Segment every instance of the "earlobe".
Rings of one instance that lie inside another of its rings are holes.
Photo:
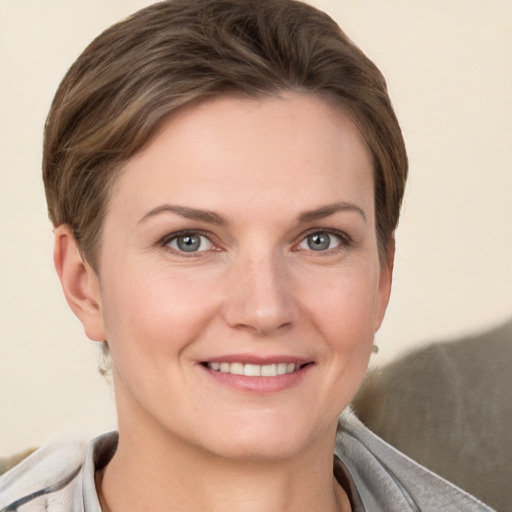
[[[391,291],[394,262],[395,252],[395,240],[393,235],[386,248],[387,254],[387,259],[381,261],[379,282],[378,299],[377,308],[375,318],[374,333],[381,327],[389,301]]]
[[[54,263],[67,301],[73,311],[82,323],[86,334],[92,341],[105,341],[106,337],[103,321],[99,283],[97,274],[82,256],[69,226],[62,225],[55,228],[54,233]]]

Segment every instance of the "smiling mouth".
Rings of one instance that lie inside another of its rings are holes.
[[[309,363],[304,364],[294,363],[278,363],[261,365],[255,364],[236,362],[206,362],[202,365],[210,370],[221,373],[236,375],[241,375],[251,377],[276,377],[282,375],[294,373],[298,371]]]

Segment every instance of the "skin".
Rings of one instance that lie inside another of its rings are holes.
[[[313,95],[292,93],[258,100],[219,98],[181,109],[170,116],[147,146],[128,162],[116,184],[106,213],[98,275],[83,261],[67,226],[56,227],[55,262],[68,301],[91,340],[108,341],[112,354],[120,437],[118,449],[99,486],[110,510],[313,511],[351,510],[347,497],[332,475],[332,454],[338,416],[354,397],[366,371],[374,336],[383,319],[391,287],[391,263],[383,267],[379,259],[376,236],[372,170],[369,154],[355,125],[342,110]],[[295,358],[304,365],[299,371],[273,382],[270,378],[224,376],[205,367],[204,363],[227,359],[265,362]],[[175,234],[201,234],[199,251],[184,253]],[[314,251],[307,239],[313,233],[327,238],[327,246]]]

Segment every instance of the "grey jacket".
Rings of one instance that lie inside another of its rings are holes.
[[[380,439],[363,426],[350,411],[346,411],[340,419],[334,455],[334,473],[349,495],[354,512],[493,512],[490,508],[468,494],[419,465]],[[105,466],[114,454],[117,444],[117,433],[113,432],[99,437],[89,443],[61,443],[42,448],[0,477],[0,512],[100,512],[94,477],[95,469]]]

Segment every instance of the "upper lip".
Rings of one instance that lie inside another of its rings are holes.
[[[286,363],[292,363],[302,365],[313,362],[311,359],[289,355],[269,355],[239,354],[228,354],[230,355],[215,356],[199,361],[202,363],[220,363],[224,362],[229,363],[239,363],[259,365],[263,366],[264,365]]]

